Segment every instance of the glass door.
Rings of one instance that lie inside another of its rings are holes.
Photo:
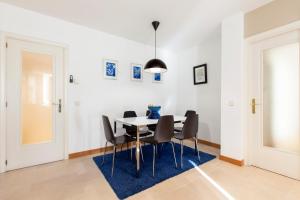
[[[300,133],[299,124],[300,120],[299,115],[299,82],[299,76],[300,72],[299,67],[299,42],[288,44],[268,49],[263,51],[263,108],[263,146],[271,148],[275,148],[282,151],[293,153],[300,154]]]
[[[6,123],[7,133],[7,170],[15,169],[45,163],[64,159],[64,140],[63,101],[63,49],[55,46],[16,39],[11,38],[7,40],[8,44],[7,53],[6,84],[7,108]]]
[[[300,179],[300,115],[300,57],[300,31],[294,31],[254,43],[251,48],[251,77],[250,82],[252,103],[251,128],[251,163],[255,166],[297,179]]]
[[[54,59],[52,55],[43,54],[26,51],[22,51],[22,60],[21,103],[21,122],[22,126],[21,135],[21,144],[34,144],[52,141],[53,137],[53,129],[52,125],[53,123],[52,94],[52,90],[53,80],[52,82]]]

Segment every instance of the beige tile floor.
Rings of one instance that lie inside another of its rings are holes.
[[[129,198],[137,200],[182,199],[186,200],[191,199],[250,199],[248,200],[269,199],[273,200],[280,199],[300,199],[300,182],[283,176],[253,167],[239,167],[216,159],[193,169],[188,171],[152,187]],[[43,165],[22,169],[0,174],[0,200],[80,200],[109,199],[117,199],[114,193],[97,167],[89,157],[85,157],[76,159],[61,161]],[[218,150],[201,144],[201,150],[218,155]]]

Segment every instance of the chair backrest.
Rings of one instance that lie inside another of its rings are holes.
[[[135,111],[125,111],[123,114],[123,118],[137,117],[137,115]],[[136,132],[136,128],[132,126],[124,125],[123,124],[123,128],[125,128],[126,132],[129,133]]]
[[[135,111],[125,111],[123,115],[123,118],[136,117],[137,117],[137,115]]]
[[[186,117],[190,114],[196,114],[196,111],[192,110],[187,110],[185,114],[185,118]]]
[[[108,142],[113,143],[115,142],[115,138],[110,122],[108,117],[104,115],[102,117],[104,130],[106,139]]]
[[[150,110],[147,110],[146,112],[146,116],[148,116],[150,114]]]
[[[154,140],[159,143],[163,142],[167,142],[171,140],[171,139],[174,135],[174,117],[171,115],[164,115],[166,116],[161,116],[157,124],[154,134]]]
[[[198,114],[189,114],[187,117],[183,126],[182,132],[184,139],[187,139],[196,137],[198,130]]]

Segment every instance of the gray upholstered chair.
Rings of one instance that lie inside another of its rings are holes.
[[[147,143],[153,145],[153,177],[155,174],[155,167],[156,151],[158,144],[169,143],[172,145],[173,154],[174,158],[175,166],[177,169],[177,164],[174,147],[174,143],[171,140],[174,135],[174,117],[171,115],[167,115],[165,116],[161,116],[161,118],[159,120],[154,133],[154,136],[142,138],[141,141],[145,143]]]
[[[182,160],[183,152],[183,141],[186,140],[190,139],[194,139],[195,145],[195,150],[197,154],[199,160],[200,162],[199,150],[198,152],[197,141],[198,123],[198,115],[194,113],[187,115],[187,117],[184,124],[182,129],[181,132],[175,132],[174,138],[178,139],[180,141],[181,149],[181,169],[183,166],[183,158]]]
[[[108,117],[103,115],[102,117],[104,130],[106,139],[106,141],[103,158],[101,165],[105,164],[104,163],[106,151],[107,146],[108,142],[112,144],[113,146],[113,156],[112,163],[111,176],[113,176],[114,171],[115,157],[117,146],[120,145],[127,144],[127,148],[128,147],[128,143],[134,141],[134,139],[126,135],[118,136],[116,137],[113,132],[110,122]],[[131,149],[131,156],[132,154],[132,147]]]
[[[185,114],[185,118],[186,117],[191,114],[196,114],[196,111],[192,110],[187,110]],[[173,129],[177,132],[181,132],[182,131],[182,127],[176,127]],[[183,123],[184,125],[184,122]]]
[[[136,138],[136,134],[137,128],[136,126],[129,126],[124,124],[123,127],[125,130],[127,135],[133,138]],[[135,111],[125,111],[123,115],[123,118],[137,117],[137,115]],[[140,132],[140,137],[143,137],[151,135],[152,133],[147,130],[143,131]]]

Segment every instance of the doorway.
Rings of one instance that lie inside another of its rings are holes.
[[[63,48],[56,46],[11,38],[7,38],[6,61],[6,160],[6,170],[11,170],[56,161],[64,159],[64,119],[63,114],[64,79]]]
[[[271,171],[296,179],[300,180],[300,57],[300,30],[294,31],[263,39],[251,44],[249,55],[251,72],[249,77],[251,105],[251,115],[250,119],[251,133],[251,149],[250,164]]]

